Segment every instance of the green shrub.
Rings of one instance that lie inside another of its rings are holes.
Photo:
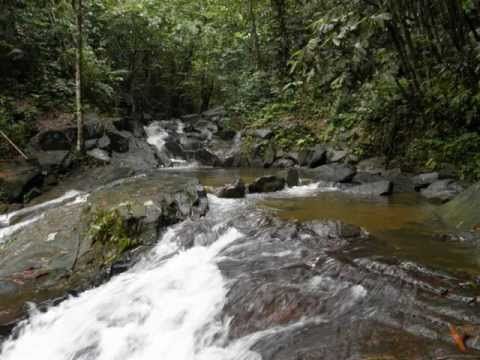
[[[135,237],[136,235],[136,229],[130,227],[126,220],[122,215],[119,209],[106,210],[102,209],[95,212],[91,221],[89,230],[89,234],[93,240],[93,243],[98,242],[106,246],[112,246],[117,250],[117,254],[120,254],[136,245]]]

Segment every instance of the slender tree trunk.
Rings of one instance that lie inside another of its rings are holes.
[[[259,40],[257,29],[256,17],[255,12],[255,0],[249,0],[249,14],[251,25],[251,35],[253,48],[253,52],[254,62],[257,69],[258,71],[261,67],[261,60]]]
[[[83,54],[83,7],[82,0],[73,0],[74,8],[76,12],[76,61],[75,82],[76,104],[77,139],[77,152],[84,152],[84,128],[82,98],[82,76]]]
[[[280,42],[279,55],[279,59],[280,73],[284,77],[286,77],[288,70],[288,62],[290,54],[288,34],[286,15],[286,4],[285,0],[272,0],[272,7],[275,12],[276,20],[278,23],[278,35]]]

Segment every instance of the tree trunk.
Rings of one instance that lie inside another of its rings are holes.
[[[83,117],[82,94],[82,76],[83,54],[83,7],[82,0],[73,0],[73,3],[76,14],[76,61],[75,82],[76,104],[77,139],[77,151],[81,153],[84,152],[84,124]]]
[[[288,32],[286,20],[286,4],[285,0],[272,0],[272,7],[275,13],[278,28],[277,35],[279,39],[280,44],[279,51],[279,61],[280,73],[282,77],[286,77],[288,70],[288,64],[290,53],[289,45]]]
[[[255,0],[249,0],[249,14],[251,25],[251,31],[250,29],[251,35],[253,52],[254,62],[257,69],[258,71],[261,67],[261,60],[259,40],[257,29],[256,17],[255,10]]]

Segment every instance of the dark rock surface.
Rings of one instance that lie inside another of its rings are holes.
[[[480,204],[480,183],[476,183],[463,192],[454,199],[442,206],[438,212],[439,216],[448,224],[460,230],[470,230],[474,227],[480,225],[480,206],[477,205]]]
[[[415,189],[419,190],[423,188],[427,187],[440,179],[439,173],[435,172],[431,172],[433,173],[426,173],[417,175],[412,178],[413,183],[415,187]]]
[[[96,191],[50,205],[29,213],[25,208],[22,217],[11,218],[13,227],[0,228],[0,288],[4,288],[0,305],[0,324],[5,324],[22,315],[24,301],[40,301],[73,288],[85,288],[98,279],[105,269],[126,250],[115,243],[97,243],[89,231],[94,215],[100,210],[116,209],[128,228],[132,230],[136,246],[152,245],[157,241],[159,232],[169,225],[176,223],[189,217],[198,218],[206,213],[208,206],[205,192],[199,186],[197,181],[185,177],[163,174],[140,178],[134,178],[107,186]],[[15,221],[22,221],[26,226],[15,226]]]
[[[220,189],[218,193],[218,197],[223,198],[228,198],[232,199],[239,198],[244,198],[246,194],[246,188],[245,184],[242,179],[238,179],[232,184],[227,185]]]
[[[375,157],[367,159],[361,161],[357,164],[357,168],[359,172],[364,172],[376,174],[381,174],[384,170],[385,172],[386,164],[387,162],[385,157]]]
[[[24,161],[7,161],[3,162],[0,162],[0,189],[1,197],[5,199],[8,202],[23,201],[23,195],[36,186],[42,181],[43,177],[41,174],[41,170],[37,163]]]
[[[360,185],[354,186],[345,190],[345,192],[350,194],[362,196],[386,196],[391,194],[393,190],[393,185],[390,181],[384,180],[382,181],[372,182]]]
[[[286,178],[286,183],[288,187],[293,187],[298,186],[300,182],[300,178],[299,171],[296,169],[290,169],[287,171]]]
[[[354,177],[356,173],[355,168],[349,165],[345,164],[340,164],[334,163],[336,164],[332,164],[324,165],[316,169],[314,173],[315,179],[323,181],[344,183],[345,182],[350,182]]]
[[[266,193],[279,191],[284,189],[286,184],[285,179],[277,176],[265,176],[257,179],[252,183],[248,187],[249,193]]]
[[[427,187],[421,190],[421,194],[425,197],[429,199],[436,200],[443,202],[448,202],[454,198],[464,190],[463,187],[453,180],[449,179],[442,180],[438,180],[434,182]]]

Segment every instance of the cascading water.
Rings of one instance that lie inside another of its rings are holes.
[[[29,359],[60,360],[70,359],[81,360],[93,359],[102,360],[129,359],[170,359],[174,360],[189,359],[254,359],[258,356],[245,348],[240,351],[238,342],[230,350],[225,340],[228,333],[228,319],[222,319],[221,314],[228,288],[217,265],[218,255],[222,249],[243,236],[236,228],[228,227],[219,232],[218,239],[209,246],[197,246],[183,252],[175,241],[184,226],[180,224],[167,232],[152,253],[127,272],[116,277],[104,285],[84,293],[78,297],[69,299],[43,313],[33,310],[30,319],[19,326],[17,338],[6,341],[3,345],[1,358],[5,360],[25,360]],[[222,228],[221,224],[217,224],[217,229]]]
[[[248,195],[246,199],[228,200],[208,195],[210,210],[204,218],[185,221],[168,229],[155,247],[126,272],[116,276],[104,284],[42,311],[32,305],[29,318],[18,324],[11,337],[3,342],[0,354],[1,360],[145,360],[156,359],[195,360],[386,359],[417,359],[450,358],[457,351],[449,344],[448,323],[480,322],[471,301],[454,288],[458,279],[418,266],[415,262],[385,261],[376,253],[380,245],[359,229],[333,221],[293,223],[272,216],[276,203],[288,201],[287,211],[296,211],[296,206],[305,207],[305,197],[314,198],[336,188],[315,183],[287,189],[276,193]],[[42,216],[41,210],[55,203],[63,208],[83,199],[87,195],[71,193],[42,206],[25,210],[8,219],[14,221],[7,229]],[[320,196],[322,207],[331,206]],[[477,343],[470,343],[472,350],[480,347]],[[350,211],[353,205],[344,198]],[[385,211],[394,211],[382,203]]]

